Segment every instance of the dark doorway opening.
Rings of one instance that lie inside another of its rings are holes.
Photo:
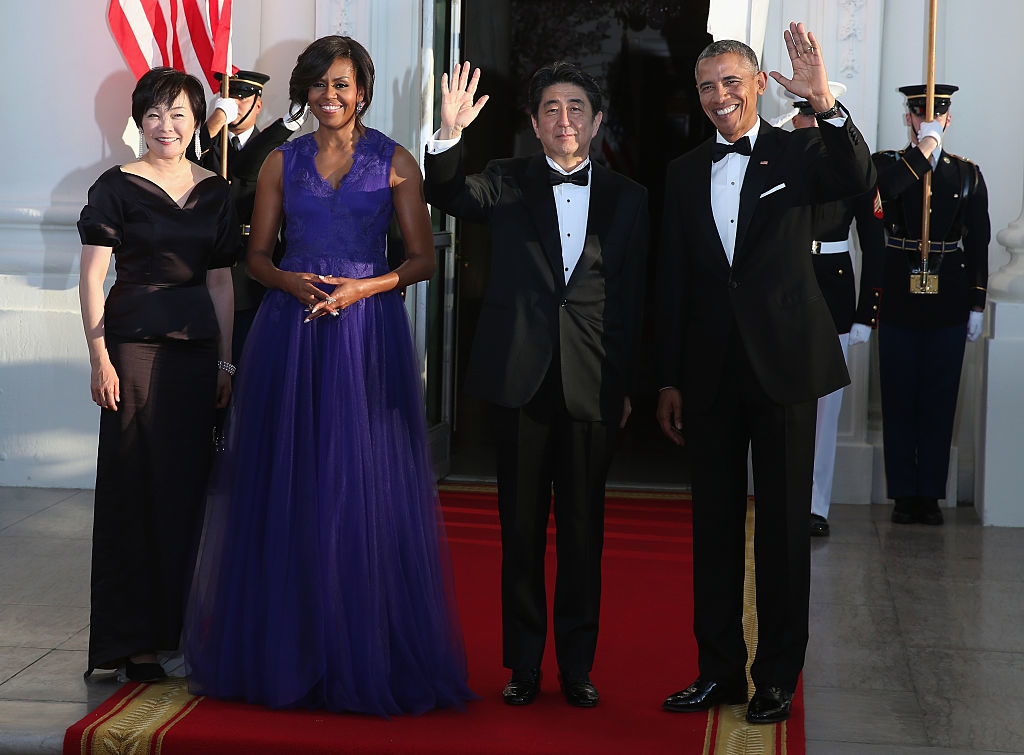
[[[623,434],[608,481],[611,485],[657,487],[687,487],[690,479],[687,453],[671,445],[661,434],[654,419],[658,387],[652,377],[654,321],[653,286],[666,164],[707,138],[713,130],[702,112],[694,84],[693,67],[698,53],[712,40],[706,32],[709,0],[489,0],[485,2],[463,1],[463,56],[482,71],[479,94],[487,93],[491,100],[464,137],[466,168],[471,173],[482,169],[489,159],[539,152],[540,146],[533,133],[526,104],[526,82],[537,67],[558,58],[577,62],[598,79],[605,91],[604,123],[591,148],[591,158],[644,184],[649,190],[652,234],[641,354],[642,390],[632,398],[634,412]],[[463,375],[489,273],[490,248],[489,229],[480,224],[460,223],[456,245],[456,391],[450,477],[466,479],[494,478],[495,457],[486,404],[462,393]]]

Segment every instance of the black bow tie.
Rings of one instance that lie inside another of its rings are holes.
[[[730,153],[736,153],[747,156],[751,156],[751,144],[748,136],[745,136],[731,144],[726,144],[715,142],[712,147],[712,161],[717,162]]]
[[[554,186],[566,183],[571,183],[578,186],[586,186],[588,183],[589,165],[585,168],[577,171],[571,174],[564,174],[553,169],[549,169],[548,174],[550,185]]]

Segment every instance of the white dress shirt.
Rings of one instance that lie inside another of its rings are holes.
[[[742,185],[750,156],[734,152],[713,163],[711,169],[711,205],[715,223],[728,261],[731,267],[735,250],[736,230]],[[749,138],[752,151],[755,145],[760,125],[760,118],[745,135]],[[719,132],[716,136],[716,142],[724,144],[729,143]]]
[[[237,134],[231,134],[231,137],[237,137],[239,141],[239,149],[242,149],[250,138],[254,135],[255,126],[248,129],[244,132]]]
[[[582,253],[585,240],[592,180],[588,180],[587,185],[581,186],[570,183],[559,184],[552,187],[555,200],[562,254],[564,281],[568,281]],[[550,168],[564,175],[570,175],[590,169],[590,161],[588,157],[583,163],[571,172],[566,172],[550,158],[545,156]]]
[[[551,187],[555,202],[562,256],[564,281],[568,282],[582,253],[585,241],[592,176],[588,176],[589,180],[585,186],[566,183]],[[426,145],[428,154],[439,154],[457,144],[461,136],[447,140],[438,139],[439,131],[436,131]],[[544,156],[550,168],[564,175],[570,175],[582,170],[590,170],[590,158],[585,159],[583,163],[571,172],[566,172],[549,157]]]

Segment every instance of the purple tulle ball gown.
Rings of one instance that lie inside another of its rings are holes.
[[[222,453],[216,462],[198,562],[192,584],[184,637],[193,693],[284,708],[299,707],[389,715],[462,705],[474,696],[467,686],[466,662],[453,591],[452,574],[427,441],[420,375],[403,301],[396,290],[357,301],[337,317],[325,316],[306,323],[302,303],[276,288],[264,297],[242,355]],[[317,144],[310,134],[282,146],[286,252],[281,269],[360,279],[387,273],[385,233],[394,210],[388,176],[396,142],[369,128],[355,147],[352,168],[335,190],[315,170]]]

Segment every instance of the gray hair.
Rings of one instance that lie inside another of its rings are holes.
[[[695,79],[697,75],[697,67],[701,60],[729,53],[736,54],[747,63],[753,74],[757,74],[760,70],[756,53],[746,44],[736,40],[724,39],[710,43],[699,55],[695,64]]]

